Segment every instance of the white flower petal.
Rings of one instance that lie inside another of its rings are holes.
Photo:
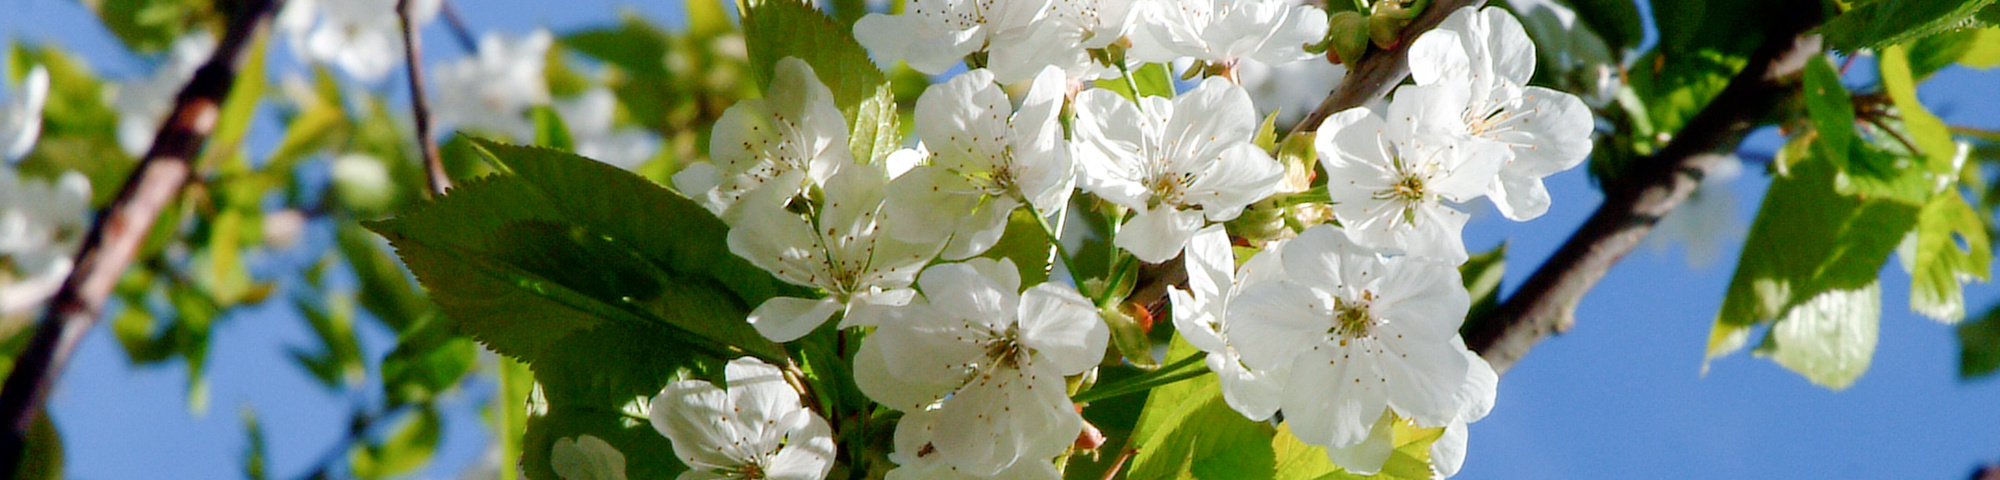
[[[1096,310],[1088,300],[1071,288],[1054,284],[1044,283],[1031,288],[1021,295],[1020,316],[1021,342],[1048,360],[1047,367],[1062,375],[1077,375],[1094,366],[1103,359],[1108,339],[1108,327],[1098,318]]]
[[[842,310],[844,306],[837,298],[824,298],[816,300],[792,297],[774,297],[767,300],[750,313],[747,319],[761,335],[775,342],[789,342],[802,337],[826,322],[834,313]]]
[[[1199,211],[1187,211],[1177,210],[1170,206],[1161,206],[1138,213],[1122,227],[1114,239],[1115,245],[1126,250],[1142,261],[1150,263],[1162,263],[1175,257],[1203,224],[1203,214]]]

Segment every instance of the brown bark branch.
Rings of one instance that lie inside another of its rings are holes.
[[[1425,10],[1402,29],[1397,43],[1388,49],[1373,48],[1358,61],[1347,63],[1348,70],[1341,83],[1313,110],[1292,127],[1287,136],[1316,131],[1326,118],[1337,112],[1360,106],[1384,97],[1408,75],[1408,50],[1418,36],[1434,28],[1453,12],[1463,7],[1483,5],[1484,0],[1432,0]]]
[[[1765,41],[1749,58],[1744,68],[1656,154],[1638,160],[1619,179],[1605,185],[1606,202],[1511,297],[1485,317],[1472,320],[1465,339],[1468,346],[1488,360],[1496,371],[1504,373],[1543,338],[1566,331],[1574,324],[1574,310],[1581,299],[1621,257],[1633,250],[1653,226],[1692,193],[1704,175],[1736,146],[1746,134],[1794,88],[1807,60],[1823,51],[1818,35],[1804,34],[1819,22],[1816,7],[1794,9],[1795,15],[1772,19]]]
[[[399,0],[397,7],[401,28],[401,34],[404,41],[412,110],[415,121],[416,133],[431,195],[442,196],[451,186],[451,182],[443,166],[440,153],[433,134],[423,72],[421,37],[415,33],[417,27],[412,20],[410,0]]]
[[[4,418],[4,429],[0,429],[0,476],[11,477],[18,469],[25,449],[25,434],[78,343],[97,321],[100,311],[124,271],[129,267],[152,224],[192,178],[195,160],[220,119],[222,105],[237,79],[239,65],[253,38],[284,0],[250,0],[234,15],[213,56],[201,67],[178,95],[174,109],[157,133],[152,146],[127,179],[110,205],[98,215],[80,247],[75,267],[48,306],[0,392],[0,418]]]

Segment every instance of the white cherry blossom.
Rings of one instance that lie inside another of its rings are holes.
[[[1087,90],[1077,95],[1075,130],[1077,158],[1084,188],[1108,201],[1131,209],[1136,213],[1114,239],[1114,243],[1145,262],[1158,263],[1173,258],[1206,221],[1220,222],[1233,219],[1249,204],[1270,196],[1283,174],[1283,167],[1252,142],[1260,119],[1244,89],[1221,78],[1212,78],[1171,100],[1159,97],[1142,97],[1138,104],[1105,89]]]
[[[1423,35],[1411,46],[1410,71],[1415,83],[1432,91],[1424,99],[1437,103],[1416,120],[1478,139],[1505,145],[1508,156],[1497,181],[1489,185],[1487,195],[1505,217],[1516,220],[1532,219],[1546,212],[1551,200],[1542,178],[1579,165],[1590,153],[1593,118],[1587,106],[1574,95],[1546,88],[1526,86],[1535,69],[1535,47],[1520,22],[1503,9],[1466,7],[1452,13],[1434,30]]]
[[[553,37],[547,30],[537,30],[525,36],[510,38],[491,32],[481,37],[477,54],[441,65],[435,72],[437,100],[434,111],[440,128],[456,128],[510,136],[515,139],[527,139],[533,136],[533,124],[525,114],[531,106],[549,104],[550,96],[544,74],[547,53],[553,44]]]
[[[11,167],[0,166],[0,314],[9,316],[31,310],[55,294],[73,267],[73,257],[88,227],[91,191],[89,181],[80,173],[68,172],[54,182],[19,177]]]
[[[1119,74],[1115,68],[1100,64],[1088,54],[1091,49],[1102,49],[1126,37],[1134,24],[1145,0],[1053,0],[1046,15],[1029,26],[1024,34],[1001,38],[992,45],[987,68],[1006,73],[999,78],[1004,82],[1018,81],[1022,73],[1032,73],[1043,67],[1053,66],[1062,70],[1068,77],[1085,80],[1107,77],[1116,78]]]
[[[1184,261],[1188,277],[1188,290],[1169,286],[1174,325],[1183,338],[1195,347],[1207,353],[1205,363],[1219,378],[1226,404],[1252,420],[1266,420],[1278,409],[1284,371],[1271,372],[1252,369],[1242,364],[1240,353],[1226,335],[1227,304],[1245,287],[1278,278],[1283,269],[1276,253],[1256,255],[1239,269],[1236,265],[1228,236],[1223,226],[1216,225],[1201,230],[1189,243]]]
[[[1290,368],[1280,403],[1293,432],[1304,441],[1337,449],[1362,443],[1386,408],[1425,427],[1445,426],[1459,416],[1462,402],[1456,397],[1471,369],[1463,347],[1451,342],[1471,303],[1456,268],[1449,264],[1410,256],[1386,257],[1351,242],[1336,228],[1316,225],[1280,247],[1285,268],[1281,278],[1247,287],[1228,307],[1227,335],[1238,344],[1246,366],[1265,370]]]
[[[911,415],[899,420],[894,441],[895,450],[888,455],[898,466],[887,473],[884,480],[1055,480],[1061,478],[1061,472],[1047,459],[1024,459],[989,475],[979,475],[960,470],[944,458],[932,444],[937,432],[935,423],[940,417],[936,415]]]
[[[1466,348],[1461,338],[1453,337],[1452,343],[1467,360],[1469,366],[1467,381],[1461,385],[1453,399],[1461,405],[1457,414],[1430,446],[1431,466],[1436,478],[1447,478],[1455,475],[1462,466],[1469,437],[1469,424],[1483,418],[1491,409],[1494,403],[1498,379],[1497,374],[1485,360]],[[1350,473],[1361,475],[1377,474],[1395,450],[1394,429],[1396,423],[1408,421],[1389,412],[1384,412],[1380,420],[1372,426],[1365,441],[1342,448],[1329,448],[1328,453],[1334,463]]]
[[[1327,187],[1334,214],[1355,242],[1365,246],[1441,260],[1457,265],[1468,258],[1460,234],[1469,216],[1444,202],[1465,202],[1483,195],[1494,181],[1506,154],[1500,145],[1489,142],[1476,142],[1431,131],[1412,119],[1427,114],[1420,109],[1435,107],[1425,98],[1443,87],[1404,86],[1396,91],[1388,109],[1388,121],[1361,107],[1345,110],[1327,118],[1318,131],[1316,150],[1328,176]]]
[[[370,83],[379,81],[403,61],[403,46],[400,21],[397,12],[399,0],[292,0],[286,4],[276,21],[277,27],[286,35],[291,49],[296,56],[314,61],[331,63],[357,80]],[[412,22],[420,27],[436,16],[442,4],[442,0],[414,0],[412,4]]]
[[[1298,122],[1311,111],[1343,80],[1346,73],[1345,66],[1321,60],[1310,60],[1284,64],[1272,65],[1255,62],[1240,64],[1238,68],[1238,78],[1252,99],[1259,112],[1277,114],[1276,125],[1281,129]]]
[[[43,106],[46,102],[50,85],[49,75],[45,67],[38,65],[28,71],[22,79],[17,91],[12,92],[10,101],[4,107],[0,107],[0,159],[11,162],[26,156],[36,144],[41,132]]]
[[[918,279],[923,295],[906,306],[889,310],[878,329],[862,343],[855,361],[855,379],[862,392],[884,405],[906,412],[896,433],[898,458],[917,468],[953,469],[969,475],[992,476],[1024,463],[1044,462],[1066,450],[1081,431],[1084,422],[1065,393],[1065,376],[1086,372],[1103,357],[1109,333],[1090,302],[1070,287],[1045,283],[1019,293],[1019,275],[1011,261],[976,258],[965,263],[938,265],[926,270]],[[931,461],[944,463],[943,467],[925,467]]]
[[[660,143],[658,138],[644,129],[635,127],[619,127],[614,124],[617,101],[610,89],[599,86],[591,89],[576,98],[556,101],[554,105],[570,134],[577,154],[628,170],[634,170],[653,157],[659,151]]]
[[[1065,207],[1074,185],[1074,166],[1058,118],[1067,84],[1061,71],[1050,66],[1037,75],[1018,113],[987,70],[973,70],[931,87],[917,100],[915,129],[930,152],[927,163],[914,168],[890,183],[888,213],[902,221],[892,224],[891,233],[902,240],[921,243],[951,242],[944,255],[947,259],[961,259],[982,253],[999,240],[1007,225],[1009,214],[1025,202],[1046,217]]]
[[[855,23],[854,32],[857,41],[876,55],[889,61],[903,60],[912,68],[932,75],[944,73],[972,53],[1028,39],[1031,27],[1048,14],[1051,0],[908,0],[904,13],[896,15],[870,13]],[[1018,68],[1008,68],[995,73],[1004,81],[1023,79],[1038,72],[1042,65],[1030,65],[1035,62],[1005,62]]]
[[[151,76],[120,83],[112,104],[119,113],[118,138],[120,147],[128,154],[136,156],[146,152],[155,138],[158,128],[173,107],[174,100],[181,90],[193,77],[197,69],[210,57],[216,46],[216,39],[206,33],[198,32],[180,38],[170,47],[164,62],[156,68]]]
[[[755,190],[750,201],[732,210],[732,226],[727,239],[731,252],[788,282],[823,289],[828,296],[817,300],[791,297],[772,297],[749,314],[748,321],[764,336],[778,342],[793,341],[823,324],[835,312],[846,311],[842,326],[872,324],[860,310],[871,305],[893,306],[907,304],[916,292],[910,288],[919,269],[935,256],[938,246],[900,241],[887,234],[882,205],[887,179],[879,165],[852,165],[844,168],[825,184],[825,200],[817,205],[790,204],[793,192],[778,187]]]
[[[1154,0],[1149,2],[1134,30],[1132,57],[1147,62],[1167,62],[1186,57],[1213,63],[1233,64],[1242,58],[1275,65],[1308,59],[1318,56],[1304,50],[1305,45],[1321,43],[1328,30],[1328,15],[1319,8],[1285,0]]]
[[[827,180],[840,167],[854,163],[848,145],[848,127],[828,88],[818,80],[810,64],[791,56],[779,61],[765,98],[743,100],[727,109],[716,123],[710,143],[710,163],[694,163],[672,177],[677,188],[721,217],[730,207],[754,190],[767,185],[797,193]]]
[[[672,383],[651,400],[649,416],[651,425],[671,441],[675,456],[690,468],[678,480],[815,480],[825,478],[833,466],[836,451],[829,424],[817,414],[801,406],[799,394],[791,388],[778,368],[752,358],[741,358],[725,365],[726,391],[703,380],[685,380]]]

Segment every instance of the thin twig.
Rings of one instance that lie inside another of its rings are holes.
[[[1656,154],[1637,161],[1620,179],[1605,186],[1606,201],[1553,256],[1542,265],[1519,290],[1488,315],[1470,322],[1465,341],[1498,371],[1504,373],[1542,339],[1572,327],[1576,305],[1621,257],[1633,250],[1656,223],[1691,194],[1701,180],[1790,90],[1797,88],[1797,78],[1809,58],[1822,52],[1821,37],[1804,33],[1819,23],[1816,4],[1781,10],[1797,14],[1771,20],[1765,42],[1750,57],[1744,69]]]
[[[451,182],[444,168],[438,148],[433,135],[422,66],[422,55],[421,38],[415,33],[416,27],[412,20],[410,0],[399,0],[397,8],[401,26],[401,33],[404,40],[412,109],[415,120],[416,133],[431,194],[441,196],[450,188]]]
[[[473,35],[471,30],[458,11],[449,0],[442,0],[440,7],[440,13],[450,31],[459,44],[467,53],[476,55],[479,50],[477,36]]]
[[[1373,48],[1358,61],[1347,63],[1348,71],[1342,81],[1318,106],[1292,127],[1289,135],[1316,131],[1326,118],[1340,111],[1360,106],[1384,97],[1409,74],[1408,51],[1417,36],[1434,28],[1453,12],[1463,7],[1483,5],[1484,0],[1433,0],[1423,11],[1401,30],[1398,41],[1389,48]]]
[[[253,39],[284,0],[250,0],[235,14],[214,53],[180,92],[172,112],[157,133],[150,149],[131,173],[110,205],[97,216],[78,251],[74,268],[53,298],[0,392],[0,416],[6,427],[0,430],[0,472],[15,472],[23,457],[26,432],[79,342],[97,321],[102,307],[120,278],[133,261],[141,243],[164,208],[175,199],[192,178],[195,160],[219,121],[222,106],[237,78],[239,65]]]

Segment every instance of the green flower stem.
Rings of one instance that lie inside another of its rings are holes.
[[[1203,362],[1206,354],[1194,354],[1163,367],[1113,384],[1100,386],[1073,396],[1073,402],[1083,403],[1135,393],[1197,377],[1209,373]]]

